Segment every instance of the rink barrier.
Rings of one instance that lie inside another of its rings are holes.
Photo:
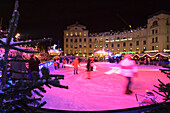
[[[90,113],[90,112],[95,113],[134,113],[149,112],[153,113],[157,112],[155,113],[160,113],[161,110],[162,112],[163,113],[169,113],[168,108],[169,110],[170,102],[167,102],[165,106],[165,103],[151,104],[153,105],[142,106],[130,108],[124,109],[111,110],[95,111],[79,111],[63,110],[59,110],[44,108],[39,109],[41,110],[37,110],[42,113],[62,113],[60,112],[65,113],[79,113],[83,112]]]
[[[39,64],[39,67],[40,71],[43,67],[47,67],[47,68],[52,64],[55,62],[52,60],[50,61]]]

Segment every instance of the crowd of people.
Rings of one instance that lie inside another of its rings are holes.
[[[35,72],[39,73],[39,68],[40,60],[33,54],[31,55],[29,61],[30,59],[29,63],[24,62],[23,53],[18,51],[17,50],[16,55],[13,59],[11,59],[12,61],[10,63],[10,69],[14,71],[10,73],[11,77],[11,78],[20,79],[26,79],[33,80],[33,78],[32,73]],[[29,74],[26,74],[27,73]]]

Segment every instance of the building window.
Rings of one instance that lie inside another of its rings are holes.
[[[80,37],[82,35],[80,31],[79,33]]]
[[[92,39],[90,37],[89,42],[92,42]]]
[[[154,43],[154,38],[152,38],[152,43]]]
[[[132,42],[130,42],[130,46],[132,46]]]
[[[71,43],[70,48],[73,48],[73,45]]]
[[[169,46],[170,45],[167,45],[167,49],[170,49]]]
[[[83,40],[80,38],[79,41],[80,42]]]
[[[104,41],[102,40],[104,39],[100,38],[100,42]]]
[[[75,39],[75,42],[77,42],[77,39]]]
[[[83,45],[79,45],[79,48],[83,47],[81,46]]]
[[[84,44],[84,48],[86,48],[86,44]]]
[[[73,42],[73,39],[70,39],[70,42]]]
[[[84,42],[86,42],[86,38],[84,38]]]
[[[156,35],[158,32],[157,28],[155,31]]]
[[[106,48],[108,48],[108,44],[106,44]]]
[[[152,34],[154,34],[154,28],[152,31]]]
[[[80,49],[79,51],[80,55],[82,52]]]
[[[97,48],[97,44],[95,44],[95,48]]]
[[[86,36],[86,34],[83,35]]]
[[[68,44],[66,44],[66,48],[68,48]]]
[[[121,39],[119,38],[121,37],[117,37],[117,40]]]
[[[152,24],[152,26],[157,26],[158,24],[157,20],[156,22],[155,20]]]
[[[124,48],[126,45],[125,41],[123,44]]]
[[[77,32],[75,32],[75,36],[77,36]]]
[[[146,40],[144,40],[143,43],[143,45],[146,45]]]
[[[86,49],[84,49],[84,53],[86,53]]]
[[[105,42],[109,42],[109,39],[105,39]]]
[[[155,40],[155,42],[158,42],[158,37],[156,37]]]
[[[136,41],[136,45],[139,45],[139,41]]]
[[[154,50],[154,46],[152,46],[152,50]]]
[[[167,42],[169,42],[169,36],[167,36]]]
[[[95,42],[97,42],[97,39],[95,39]]]
[[[92,48],[92,45],[90,43],[89,48]]]
[[[117,47],[120,47],[120,44],[117,44]]]
[[[114,44],[112,42],[112,47],[114,47]]]
[[[66,36],[68,36],[68,33],[66,33]]]
[[[77,43],[75,46],[75,49],[77,49]]]
[[[144,46],[143,51],[146,51],[146,47],[145,48]]]
[[[70,36],[73,36],[73,33],[71,33]]]
[[[103,47],[102,43],[101,45],[100,43],[100,47]]]
[[[68,42],[68,38],[66,38],[66,42]]]

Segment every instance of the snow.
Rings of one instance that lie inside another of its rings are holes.
[[[139,105],[137,101],[136,100],[135,93],[143,95],[145,95],[145,91],[148,90],[152,91],[153,89],[157,91],[159,90],[152,85],[157,85],[158,87],[159,83],[158,78],[164,83],[168,83],[169,81],[165,74],[160,72],[159,69],[162,67],[156,66],[138,66],[138,75],[135,77],[133,77],[132,90],[134,93],[130,95],[126,95],[125,92],[126,82],[127,84],[126,78],[120,75],[118,71],[120,70],[118,66],[118,64],[105,62],[96,62],[95,64],[96,68],[95,70],[90,72],[91,79],[87,79],[87,75],[88,73],[86,70],[86,65],[85,63],[81,63],[78,71],[78,75],[74,75],[73,72],[73,67],[71,67],[69,63],[66,68],[62,68],[55,70],[53,64],[49,66],[50,72],[50,74],[63,74],[64,76],[64,80],[60,80],[61,85],[65,85],[69,87],[69,89],[58,88],[54,87],[50,89],[51,88],[45,87],[48,93],[44,93],[44,97],[41,102],[46,101],[47,101],[47,103],[44,107],[44,108],[61,110],[82,111],[92,111],[111,110],[129,108],[134,107],[138,107]],[[160,102],[162,101],[162,97],[154,93],[157,97],[156,101]],[[62,66],[62,64],[59,65]]]

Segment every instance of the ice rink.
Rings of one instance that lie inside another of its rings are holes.
[[[169,80],[164,73],[161,73],[159,69],[163,67],[158,66],[154,66],[138,65],[138,76],[132,78],[132,90],[134,93],[130,95],[126,95],[125,93],[125,89],[127,82],[126,78],[120,75],[119,73],[120,69],[118,64],[105,62],[96,62],[95,65],[94,71],[90,72],[91,79],[87,79],[86,63],[81,63],[78,71],[78,75],[74,75],[73,71],[73,67],[69,64],[65,67],[67,68],[62,68],[55,70],[54,71],[53,63],[50,67],[49,65],[50,73],[51,74],[60,74],[64,75],[64,80],[60,80],[61,85],[65,85],[69,87],[70,88],[66,89],[58,88],[54,87],[50,89],[46,88],[47,92],[44,96],[43,100],[47,101],[47,103],[43,108],[53,109],[60,110],[83,111],[91,111],[112,110],[121,109],[134,107],[138,107],[139,105],[136,100],[135,93],[139,94],[144,95],[146,90],[154,90],[158,91],[159,90],[152,85],[159,85],[159,83],[158,79],[165,83],[169,83]],[[157,97],[156,101],[160,102],[162,101],[162,97],[154,93]],[[144,98],[143,97],[139,97],[139,100]]]

